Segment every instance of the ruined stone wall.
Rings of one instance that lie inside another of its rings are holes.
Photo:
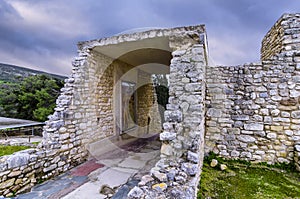
[[[141,198],[145,195],[150,198],[195,198],[197,191],[197,186],[200,178],[204,148],[204,106],[203,106],[205,90],[205,85],[203,79],[206,64],[205,59],[204,44],[199,41],[199,33],[192,32],[178,37],[170,38],[170,47],[175,50],[172,53],[173,59],[171,60],[170,71],[169,103],[165,112],[165,123],[163,124],[164,132],[159,135],[162,142],[161,155],[161,160],[157,163],[155,167],[151,169],[150,176],[144,176],[139,184],[139,187],[135,187],[129,194],[129,198]]]
[[[206,151],[212,151],[224,157],[245,159],[251,161],[255,161],[273,163],[293,163],[295,155],[295,146],[300,140],[299,100],[300,92],[300,72],[299,63],[293,62],[300,57],[299,52],[278,54],[273,60],[265,61],[261,64],[249,64],[241,66],[232,66],[208,67],[207,72],[207,86],[206,105],[207,109],[206,118]]]
[[[277,54],[284,51],[297,50],[299,50],[300,36],[300,31],[299,27],[300,21],[300,14],[284,14],[275,24],[266,35],[263,40],[262,42],[261,53],[261,60],[267,60],[271,58]]]
[[[265,38],[262,45],[265,50],[262,53],[263,60],[261,64],[248,64],[241,66],[228,66],[208,67],[206,77],[207,84],[206,97],[206,152],[212,151],[226,158],[244,159],[249,161],[275,163],[290,163],[299,165],[299,154],[300,126],[299,107],[300,86],[299,82],[300,74],[299,62],[300,50],[299,35],[300,19],[300,14],[294,15],[285,15],[278,21]],[[283,32],[275,37],[275,33]]]
[[[77,124],[77,119],[75,119],[75,111],[77,111],[82,100],[73,93],[79,93],[83,90],[85,85],[83,76],[85,75],[88,54],[80,53],[73,63],[73,72],[71,77],[66,80],[64,88],[62,88],[61,93],[57,100],[57,106],[53,115],[49,116],[49,121],[46,122],[43,133],[44,138],[37,149],[30,149],[18,152],[8,156],[4,156],[0,158],[0,195],[7,196],[7,197],[27,191],[37,183],[37,182],[45,180],[64,172],[85,161],[87,156],[87,152],[82,145],[82,131],[80,131],[81,126]]]

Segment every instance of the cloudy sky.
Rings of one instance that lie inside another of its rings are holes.
[[[284,13],[300,11],[300,0],[295,0],[0,0],[0,63],[14,64],[58,74],[69,75],[71,71],[71,61],[77,51],[77,42],[111,36],[124,31],[137,28],[152,27],[172,27],[205,24],[208,36],[210,59],[214,64],[229,65],[236,65],[248,62],[258,62],[261,40],[265,34],[280,16]]]

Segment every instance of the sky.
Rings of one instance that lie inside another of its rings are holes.
[[[300,12],[300,0],[295,0],[0,0],[0,63],[12,64],[62,75],[70,75],[72,67],[71,61],[77,55],[77,42],[113,36],[118,33],[138,28],[153,27],[167,28],[192,25],[205,24],[208,38],[209,54],[210,63],[218,65],[238,65],[251,62],[259,62],[261,42],[264,36],[282,14]]]

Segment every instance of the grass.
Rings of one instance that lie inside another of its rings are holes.
[[[0,145],[0,156],[9,155],[13,154],[15,152],[23,150],[30,148],[32,147],[24,146],[8,146]]]
[[[300,173],[288,167],[288,170],[282,170],[283,165],[277,165],[278,168],[272,168],[268,166],[255,164],[257,165],[246,162],[219,160],[228,166],[227,171],[221,171],[219,165],[215,168],[210,167],[209,163],[211,158],[207,158],[204,163],[201,176],[200,187],[198,194],[198,199],[210,198],[242,199],[259,199],[272,198],[281,199],[300,198]]]

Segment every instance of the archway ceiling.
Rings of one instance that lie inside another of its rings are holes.
[[[161,37],[157,38],[147,39],[137,41],[129,42],[125,42],[117,44],[104,46],[98,46],[92,49],[100,53],[110,57],[114,59],[117,59],[133,66],[138,66],[144,70],[149,73],[164,74],[169,73],[169,67],[165,67],[170,65],[170,60],[172,59],[171,50],[169,47],[169,42],[167,37]]]

